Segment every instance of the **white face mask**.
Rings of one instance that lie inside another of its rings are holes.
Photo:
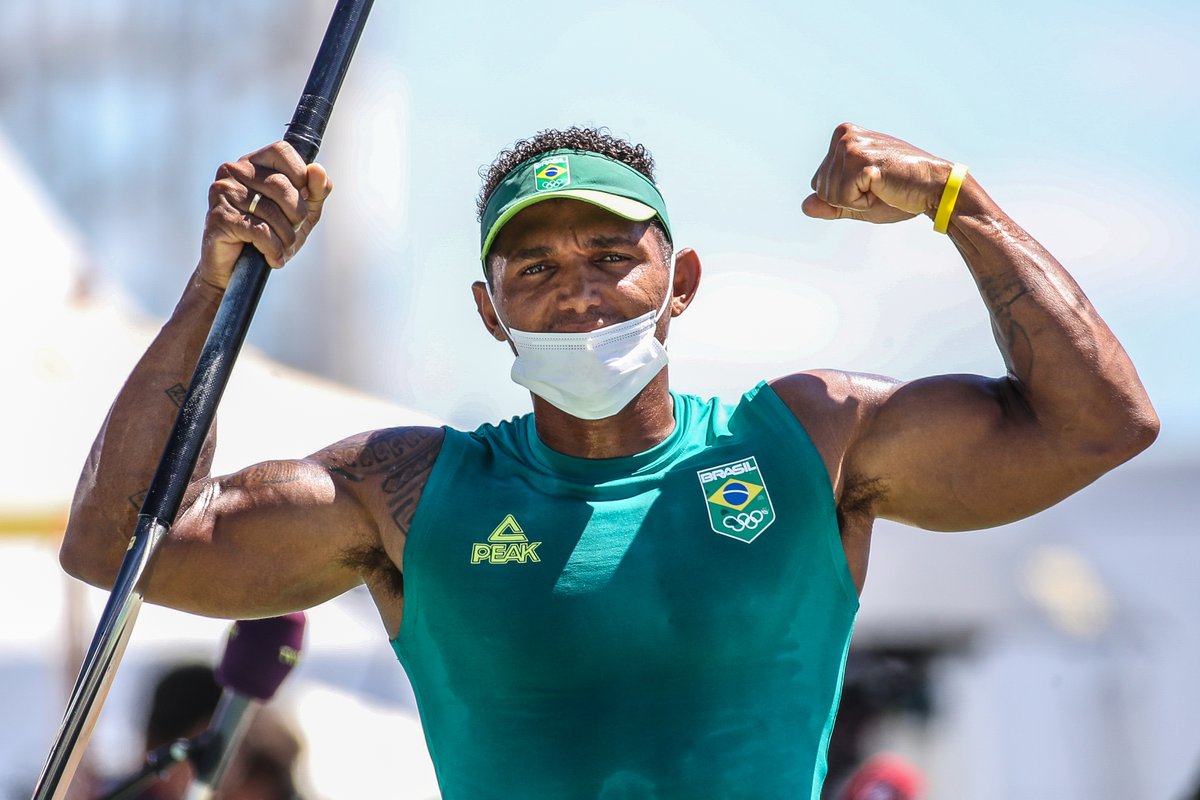
[[[671,258],[667,295],[659,309],[629,320],[588,332],[545,333],[520,331],[501,324],[518,353],[511,371],[512,380],[573,417],[591,420],[606,418],[620,412],[667,365],[667,351],[654,335],[657,322],[669,305],[673,294],[674,259]],[[487,290],[495,309],[490,285]]]

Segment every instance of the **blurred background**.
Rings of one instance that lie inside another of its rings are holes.
[[[760,379],[819,366],[914,378],[936,372],[1003,373],[982,304],[952,245],[922,221],[886,227],[807,220],[799,208],[835,125],[852,120],[966,164],[997,201],[1065,263],[1132,355],[1164,422],[1152,450],[1046,513],[990,532],[941,536],[880,522],[831,758],[831,787],[871,753],[894,752],[922,772],[928,798],[1184,799],[1200,780],[1200,581],[1195,499],[1200,477],[1200,406],[1195,143],[1200,135],[1200,6],[1185,2],[964,5],[651,2],[482,4],[378,3],[348,77],[321,154],[337,185],[321,227],[287,270],[272,277],[223,407],[218,469],[304,454],[360,429],[422,421],[467,427],[528,411],[529,397],[507,379],[511,357],[478,323],[467,285],[478,276],[475,206],[479,170],[512,141],[548,127],[603,125],[653,151],[679,246],[695,247],[707,268],[697,304],[673,325],[670,348],[674,388],[733,399]],[[217,165],[282,136],[332,8],[331,0],[181,3],[119,0],[47,0],[0,4],[0,242],[6,268],[0,296],[0,360],[6,377],[0,419],[0,797],[28,797],[105,596],[62,575],[54,557],[78,470],[118,385],[174,303],[196,259],[208,185]],[[305,797],[437,797],[409,689],[368,597],[354,591],[311,613],[304,660],[275,705],[302,738],[298,781]],[[117,775],[138,765],[148,693],[156,675],[181,660],[215,661],[226,623],[145,607],[88,753],[93,774]]]

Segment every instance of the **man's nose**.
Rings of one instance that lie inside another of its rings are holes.
[[[558,304],[561,309],[582,313],[598,306],[601,302],[599,276],[589,264],[574,264],[560,270],[561,281],[558,290]]]

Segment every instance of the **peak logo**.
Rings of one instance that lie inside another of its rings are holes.
[[[490,534],[487,542],[472,543],[471,564],[489,563],[496,564],[541,562],[536,550],[543,542],[530,542],[527,536],[512,514],[508,514]]]

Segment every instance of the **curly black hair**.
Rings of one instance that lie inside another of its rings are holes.
[[[646,176],[650,181],[654,182],[654,160],[649,151],[641,144],[636,144],[612,135],[607,128],[584,128],[573,126],[564,130],[549,129],[541,131],[527,139],[518,140],[512,147],[501,152],[490,166],[479,170],[483,184],[477,199],[477,221],[481,221],[489,199],[496,188],[508,173],[525,161],[544,153],[559,149],[574,149],[598,153],[622,162]]]
[[[479,169],[483,184],[477,199],[477,220],[481,222],[489,199],[497,187],[512,170],[533,157],[558,149],[574,149],[598,153],[622,162],[647,177],[651,182],[655,181],[653,157],[644,145],[616,137],[606,127],[588,128],[573,126],[564,130],[550,129],[544,130],[527,139],[518,140],[512,147],[502,151],[489,167]],[[663,224],[656,218],[649,223],[658,230],[664,260],[669,262],[673,252],[671,238]],[[486,270],[487,280],[491,281],[490,270]]]

